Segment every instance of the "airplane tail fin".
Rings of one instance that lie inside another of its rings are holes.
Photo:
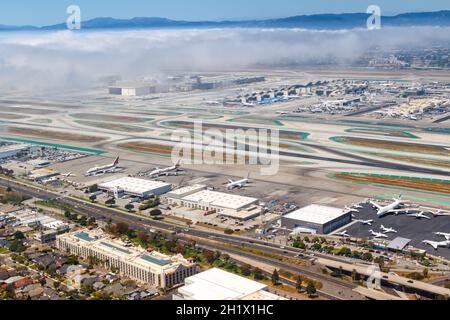
[[[176,168],[180,167],[181,163],[181,159],[179,159],[176,164],[175,167],[178,167]]]
[[[117,166],[119,163],[119,155],[115,160],[113,164],[115,166]]]
[[[246,177],[248,180],[250,177],[250,173],[248,173]]]

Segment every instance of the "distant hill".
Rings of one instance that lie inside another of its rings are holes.
[[[235,21],[181,21],[155,17],[138,17],[130,19],[118,19],[105,17],[89,20],[82,22],[82,29],[136,29],[179,28],[297,28],[327,30],[365,28],[367,19],[369,15],[365,13],[345,13],[343,14],[329,14],[303,15],[277,19],[257,20]],[[384,16],[382,19],[382,26],[450,26],[450,11],[439,11],[433,12],[407,13],[394,16]],[[23,30],[62,30],[66,28],[66,23],[59,24],[41,27],[25,26],[8,26],[0,25],[0,31]]]

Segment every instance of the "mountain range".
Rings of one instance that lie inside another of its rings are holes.
[[[326,30],[365,28],[369,15],[365,13],[344,13],[342,14],[327,14],[305,15],[294,16],[285,18],[260,20],[222,21],[188,21],[172,20],[164,18],[152,17],[138,17],[130,19],[118,19],[106,17],[96,18],[82,22],[82,29],[94,30],[97,29],[150,29],[173,28],[296,28]],[[406,13],[393,16],[382,16],[382,26],[398,27],[401,26],[450,26],[450,11],[437,11],[435,12],[428,12]],[[63,30],[67,28],[65,23],[40,27],[32,26],[16,26],[0,25],[0,31],[53,30]]]

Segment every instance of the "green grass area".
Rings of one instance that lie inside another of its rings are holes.
[[[90,153],[98,155],[104,154],[107,152],[105,151],[100,150],[85,148],[83,148],[58,144],[43,142],[31,140],[14,138],[4,137],[0,137],[0,140],[12,141],[17,142],[30,144],[44,146],[57,148],[61,149],[65,149],[69,150],[82,152],[86,153]]]
[[[435,133],[439,133],[450,134],[450,128],[445,128],[439,127],[441,128],[426,128],[425,131]]]
[[[358,120],[340,120],[338,121],[342,123],[355,124],[369,125],[376,126],[397,127],[410,128],[415,128],[415,126],[407,125],[399,123],[379,122],[378,120],[377,122]]]
[[[345,130],[345,132],[350,133],[363,133],[379,135],[386,136],[390,136],[390,134],[400,133],[401,134],[408,138],[416,139],[420,139],[421,138],[409,132],[400,130],[381,129],[367,128],[355,128],[353,129],[349,129]]]

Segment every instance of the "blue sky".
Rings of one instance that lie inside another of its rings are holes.
[[[44,25],[62,22],[66,21],[66,9],[68,5],[76,4],[81,7],[83,20],[99,17],[131,18],[136,16],[165,17],[173,19],[196,20],[245,19],[282,17],[305,14],[355,12],[365,12],[368,5],[377,4],[382,8],[382,13],[388,15],[405,12],[424,11],[450,10],[450,0],[317,0],[313,1],[309,0],[68,0],[41,0],[37,1],[23,0],[5,0],[0,3],[0,24],[15,25],[29,24],[34,25]]]

